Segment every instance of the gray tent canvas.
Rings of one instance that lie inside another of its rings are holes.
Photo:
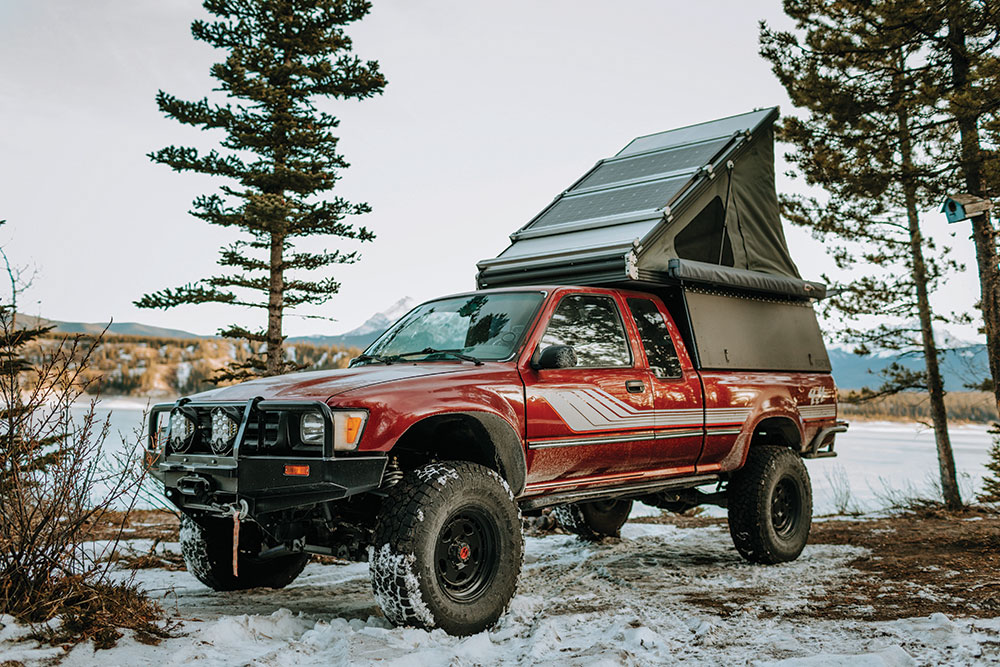
[[[826,290],[821,284],[802,281],[787,248],[779,216],[774,174],[773,124],[779,115],[776,107],[636,138],[614,156],[602,160],[511,237],[511,245],[497,257],[479,262],[478,284],[482,288],[531,283],[594,284],[650,283],[655,284],[721,284],[749,290],[820,299]]]

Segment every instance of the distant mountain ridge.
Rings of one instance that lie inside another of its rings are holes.
[[[881,383],[878,373],[888,367],[896,361],[906,368],[913,370],[922,370],[922,357],[880,353],[873,355],[857,355],[850,351],[839,347],[829,347],[828,350],[835,382],[840,389],[860,389],[864,387],[877,388]],[[984,343],[961,346],[942,352],[940,365],[945,388],[948,392],[968,391],[965,385],[982,381],[988,374],[988,362]]]
[[[185,339],[212,339],[217,337],[196,334],[182,330],[160,327],[133,322],[91,323],[58,321],[19,313],[17,317],[21,326],[54,326],[54,333],[71,334],[80,333],[94,335],[102,333],[106,327],[109,334],[150,338]],[[408,296],[402,298],[383,311],[376,312],[361,325],[343,334],[302,336],[290,337],[287,342],[303,342],[318,345],[332,345],[365,348],[390,326],[417,304],[414,298]]]
[[[153,326],[140,323],[131,322],[91,323],[58,321],[19,313],[17,316],[19,324],[30,327],[47,326],[54,326],[54,333],[99,335],[107,329],[108,334],[154,338],[185,339],[200,339],[215,338],[211,336],[204,336],[181,330]]]
[[[415,306],[416,300],[408,296],[397,301],[387,309],[374,314],[360,326],[343,334],[326,336],[322,335],[317,335],[289,338],[290,343],[300,341],[320,345],[339,345],[364,349],[387,329]]]

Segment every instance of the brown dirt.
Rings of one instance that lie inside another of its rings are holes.
[[[160,510],[134,510],[129,516],[127,521],[121,526],[125,515],[121,512],[109,512],[102,516],[99,521],[89,526],[90,533],[89,538],[95,540],[111,540],[117,537],[119,528],[124,528],[121,535],[122,540],[143,539],[149,539],[165,541],[178,541],[179,517],[173,513]]]
[[[924,512],[883,519],[856,521],[827,521],[814,524],[811,543],[854,545],[868,549],[870,554],[851,562],[855,572],[844,585],[818,598],[815,614],[828,618],[861,618],[869,620],[891,620],[939,612],[969,617],[995,617],[1000,614],[1000,515],[973,510],[958,513]]]
[[[1000,515],[973,507],[957,513],[926,507],[920,511],[879,519],[814,521],[810,538],[810,544],[851,545],[867,549],[870,553],[851,562],[852,573],[838,586],[813,599],[813,604],[801,612],[815,617],[835,619],[893,620],[940,612],[955,616],[990,618],[1000,615]],[[724,519],[664,515],[634,519],[638,523],[667,523],[686,528],[726,524]],[[718,601],[707,595],[700,599],[695,595],[691,600],[709,609],[732,611],[734,600]],[[752,603],[752,595],[748,595],[746,603]]]

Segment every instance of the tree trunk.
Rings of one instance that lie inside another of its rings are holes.
[[[911,261],[911,273],[916,289],[918,311],[932,422],[934,429],[943,499],[948,509],[957,510],[963,506],[957,480],[957,474],[948,429],[946,408],[944,402],[944,389],[939,367],[938,351],[933,335],[931,307],[929,301],[926,266],[923,254],[923,244],[918,215],[915,186],[912,180],[912,146],[907,112],[900,110],[898,114],[900,147],[903,172],[903,189],[909,229]]]
[[[987,354],[997,409],[1000,413],[1000,282],[998,276],[995,232],[990,217],[988,213],[971,218],[981,290],[980,308],[982,312],[987,342]],[[984,197],[981,172],[982,155],[978,131],[978,111],[965,111],[958,105],[952,105],[960,134],[961,155],[960,162],[967,194]],[[966,36],[961,21],[960,8],[955,2],[949,22],[948,42],[951,54],[952,84],[955,93],[965,97],[970,93],[968,76],[970,65],[966,48]]]
[[[283,254],[284,238],[282,234],[272,233],[270,245],[270,270],[268,312],[268,324],[266,336],[266,361],[265,376],[272,376],[281,374],[284,369],[284,360],[282,326],[284,285],[283,268]]]

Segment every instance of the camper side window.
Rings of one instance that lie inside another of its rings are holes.
[[[682,374],[680,363],[668,329],[664,320],[655,303],[649,300],[630,298],[628,304],[638,329],[651,370],[658,378],[681,378]]]
[[[571,294],[562,299],[553,314],[541,342],[541,349],[554,345],[570,345],[576,353],[579,367],[626,367],[632,364],[631,357],[621,317],[613,299],[603,295]]]

